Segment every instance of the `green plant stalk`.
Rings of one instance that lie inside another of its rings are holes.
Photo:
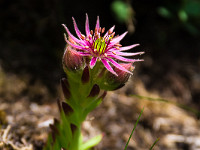
[[[45,150],[60,150],[61,148],[69,150],[85,150],[89,149],[99,143],[102,139],[102,135],[98,135],[98,136],[93,138],[87,142],[83,142],[81,132],[81,126],[83,122],[86,118],[89,113],[100,104],[103,98],[105,93],[99,95],[100,90],[96,83],[95,77],[93,77],[98,68],[98,64],[93,70],[87,68],[82,71],[78,71],[74,72],[69,71],[64,68],[68,79],[62,79],[61,82],[62,87],[65,98],[65,101],[63,102],[58,101],[58,104],[60,112],[60,121],[50,126],[52,130],[51,136],[49,136],[48,142],[44,149]]]

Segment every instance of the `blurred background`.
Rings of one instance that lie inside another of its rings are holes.
[[[85,34],[85,14],[88,12],[91,30],[95,25],[97,16],[100,16],[100,24],[107,29],[114,25],[116,34],[121,34],[126,31],[130,33],[122,40],[122,45],[127,45],[139,43],[140,46],[132,50],[133,52],[140,51],[145,51],[143,58],[145,62],[137,63],[135,72],[129,83],[122,89],[115,92],[110,92],[101,106],[90,115],[96,119],[86,122],[83,128],[87,136],[91,136],[97,132],[105,132],[105,137],[102,143],[95,149],[108,150],[118,150],[123,149],[133,126],[142,108],[145,108],[143,115],[129,146],[129,150],[148,149],[158,136],[160,139],[155,149],[170,150],[196,150],[200,149],[200,133],[199,129],[200,125],[199,119],[200,115],[200,38],[200,0],[178,0],[174,1],[164,0],[142,0],[138,1],[130,0],[110,0],[94,1],[90,0],[84,1],[72,0],[74,1],[60,0],[20,0],[16,1],[8,0],[0,0],[0,123],[3,125],[11,124],[14,129],[10,134],[15,137],[13,141],[19,141],[23,136],[28,142],[33,144],[35,149],[40,149],[44,145],[47,132],[37,127],[42,122],[58,115],[56,111],[56,97],[62,97],[59,85],[60,78],[65,76],[62,70],[62,55],[64,50],[65,44],[63,37],[64,30],[61,24],[65,23],[75,36],[72,20],[72,16],[76,19],[79,29]],[[90,125],[95,128],[91,134]],[[102,113],[107,115],[102,116]]]

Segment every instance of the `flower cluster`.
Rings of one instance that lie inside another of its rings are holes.
[[[86,20],[85,27],[86,35],[83,35],[78,28],[76,22],[74,18],[72,18],[73,20],[75,31],[78,37],[79,38],[77,38],[71,34],[68,28],[63,24],[63,25],[66,30],[69,36],[68,40],[65,34],[65,41],[74,49],[75,49],[78,55],[83,56],[90,57],[90,60],[89,65],[91,69],[94,67],[97,61],[101,61],[107,70],[116,76],[118,76],[118,75],[114,69],[115,68],[127,73],[132,74],[132,72],[131,72],[118,62],[122,62],[131,63],[131,64],[138,61],[143,61],[139,59],[131,59],[123,57],[124,56],[131,56],[140,55],[144,53],[145,52],[129,53],[123,51],[125,51],[133,48],[139,45],[140,44],[134,44],[129,46],[121,47],[123,46],[119,43],[125,36],[128,32],[126,32],[119,36],[115,36],[115,32],[113,31],[115,27],[115,25],[111,28],[106,32],[105,33],[105,28],[101,28],[100,25],[99,17],[97,17],[97,20],[95,30],[90,30],[89,23],[88,15],[86,13]]]

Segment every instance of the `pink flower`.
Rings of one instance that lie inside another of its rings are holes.
[[[63,24],[63,25],[66,30],[71,41],[69,41],[65,34],[65,41],[76,50],[79,55],[84,56],[91,57],[91,59],[89,65],[91,69],[94,67],[97,61],[101,61],[107,70],[113,74],[117,76],[119,75],[114,71],[112,66],[116,67],[117,68],[122,71],[132,74],[132,72],[131,72],[124,67],[117,62],[119,61],[129,63],[133,63],[139,61],[143,61],[139,59],[131,59],[123,57],[124,56],[131,56],[140,55],[144,53],[145,52],[129,53],[123,51],[125,51],[133,48],[139,45],[140,44],[135,44],[128,46],[122,47],[122,45],[118,43],[123,39],[128,32],[126,32],[119,36],[114,36],[115,34],[114,30],[115,26],[111,27],[104,35],[105,29],[106,28],[101,28],[100,25],[99,17],[97,17],[97,20],[95,30],[90,30],[89,23],[88,15],[86,13],[86,20],[85,27],[86,35],[83,35],[79,30],[76,23],[74,18],[72,18],[73,20],[75,31],[78,37],[78,38],[74,37],[70,32],[68,28]]]

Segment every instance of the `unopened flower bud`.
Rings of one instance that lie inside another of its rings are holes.
[[[132,74],[130,73],[134,70],[134,66],[133,68],[132,63],[124,63],[119,65],[123,66],[122,67],[128,71],[130,72],[122,71],[123,70],[116,68],[118,67],[114,67],[113,69],[116,73],[118,76],[115,75],[109,72],[106,72],[103,78],[104,78],[104,80],[103,84],[100,85],[102,89],[109,90],[116,90],[124,86],[126,82],[127,82],[129,78]]]
[[[113,82],[122,84],[126,83],[131,75],[130,73],[123,71],[115,67],[114,70],[118,75],[119,76],[115,76],[112,74],[110,74],[110,78],[112,78]],[[127,70],[131,72],[134,70],[134,66],[133,68],[132,63],[127,63],[129,64],[126,63],[122,63],[124,64],[119,64]]]
[[[69,45],[67,45],[63,58],[63,62],[64,68],[65,66],[68,71],[74,71],[78,69],[80,69],[83,64],[83,57],[81,56],[80,55],[76,50]]]

